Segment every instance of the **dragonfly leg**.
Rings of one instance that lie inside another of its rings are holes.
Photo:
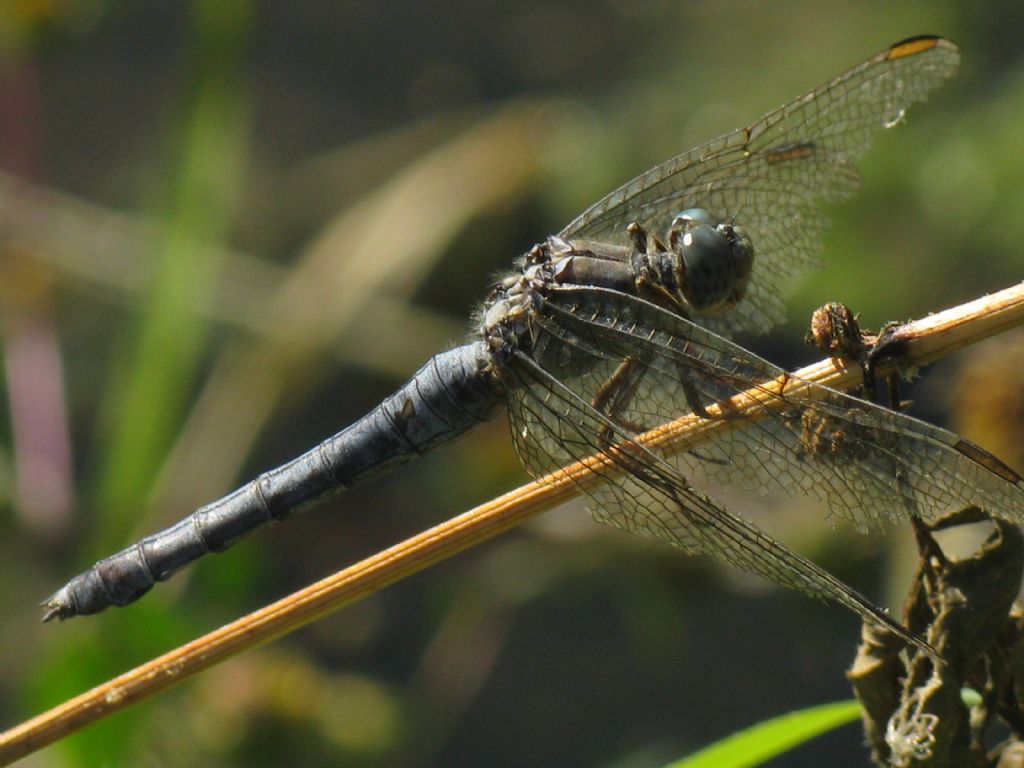
[[[637,253],[642,254],[646,254],[663,252],[667,250],[665,245],[662,241],[656,234],[651,232],[636,221],[627,224],[626,229],[632,249]]]
[[[688,309],[666,285],[664,276],[656,274],[657,269],[648,261],[641,259],[634,259],[635,280],[636,293],[642,298],[683,317],[689,319]],[[636,255],[658,254],[665,251],[666,247],[660,239],[637,222],[631,222],[626,228],[632,251]]]
[[[624,415],[635,396],[648,367],[636,357],[626,357],[611,375],[597,390],[591,404],[596,410],[606,416],[617,424],[634,433],[640,433],[646,431],[648,427],[626,419]],[[608,440],[609,427],[602,427],[601,440]]]
[[[625,412],[633,400],[648,369],[647,365],[637,358],[627,357],[598,389],[591,403],[594,408],[617,424],[634,434],[646,432],[650,427],[625,418]],[[712,415],[707,411],[701,401],[700,394],[688,376],[684,365],[677,362],[678,382],[692,411],[702,418],[711,419]],[[599,438],[602,444],[608,447],[614,444],[610,428],[606,425],[599,428]],[[695,450],[689,450],[689,454],[702,461],[725,465],[725,461],[704,455]]]
[[[703,419],[711,419],[712,415],[707,411],[702,401],[700,393],[689,376],[685,367],[681,362],[676,362],[676,367],[679,383],[685,397],[687,404],[693,413]]]
[[[625,418],[624,414],[632,402],[649,367],[638,358],[630,356],[625,358],[613,373],[598,389],[591,403],[594,408],[628,430],[637,433],[646,432],[650,427]],[[692,412],[705,419],[713,418],[703,405],[700,393],[690,378],[684,365],[677,362],[678,383]]]
[[[626,228],[631,247],[636,253],[644,254],[648,253],[648,231],[643,226],[636,222],[631,222]]]

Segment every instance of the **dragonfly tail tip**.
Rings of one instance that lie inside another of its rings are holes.
[[[43,609],[42,623],[47,623],[55,619],[63,620],[76,614],[71,603],[67,598],[64,590],[62,589],[39,604]]]

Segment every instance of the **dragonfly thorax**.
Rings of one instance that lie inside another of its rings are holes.
[[[543,288],[553,282],[553,268],[549,253],[549,246],[545,244],[536,246],[523,257],[521,270],[511,274],[499,281],[484,305],[480,314],[479,331],[498,362],[506,360],[514,350],[530,351],[537,333],[533,321],[534,312],[543,302]]]

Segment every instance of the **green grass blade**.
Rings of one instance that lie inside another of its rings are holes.
[[[116,358],[103,410],[108,421],[97,494],[98,519],[93,541],[103,542],[94,552],[106,552],[112,542],[122,542],[135,524],[182,418],[206,345],[209,326],[186,309],[197,297],[214,291],[222,251],[208,246],[226,239],[241,189],[248,125],[248,101],[244,75],[244,56],[251,15],[247,3],[222,3],[217,0],[197,0],[193,4],[193,71],[174,139],[177,147],[161,213],[162,238],[152,246],[158,254],[155,276],[135,327],[127,332],[129,350]]]
[[[687,757],[669,764],[666,768],[747,768],[758,765],[821,734],[858,719],[862,710],[856,700],[831,703],[793,712],[765,721],[733,734]]]

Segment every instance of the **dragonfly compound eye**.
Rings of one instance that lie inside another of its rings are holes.
[[[702,208],[690,208],[682,211],[675,216],[673,220],[672,229],[684,232],[698,225],[704,224],[713,227],[717,227],[720,223],[718,219],[712,216],[710,212]]]
[[[670,233],[671,248],[680,258],[682,292],[693,310],[700,312],[710,312],[732,308],[744,296],[753,264],[753,250],[748,240],[741,230],[727,224],[717,224],[707,211],[700,209],[690,209],[675,217]]]

